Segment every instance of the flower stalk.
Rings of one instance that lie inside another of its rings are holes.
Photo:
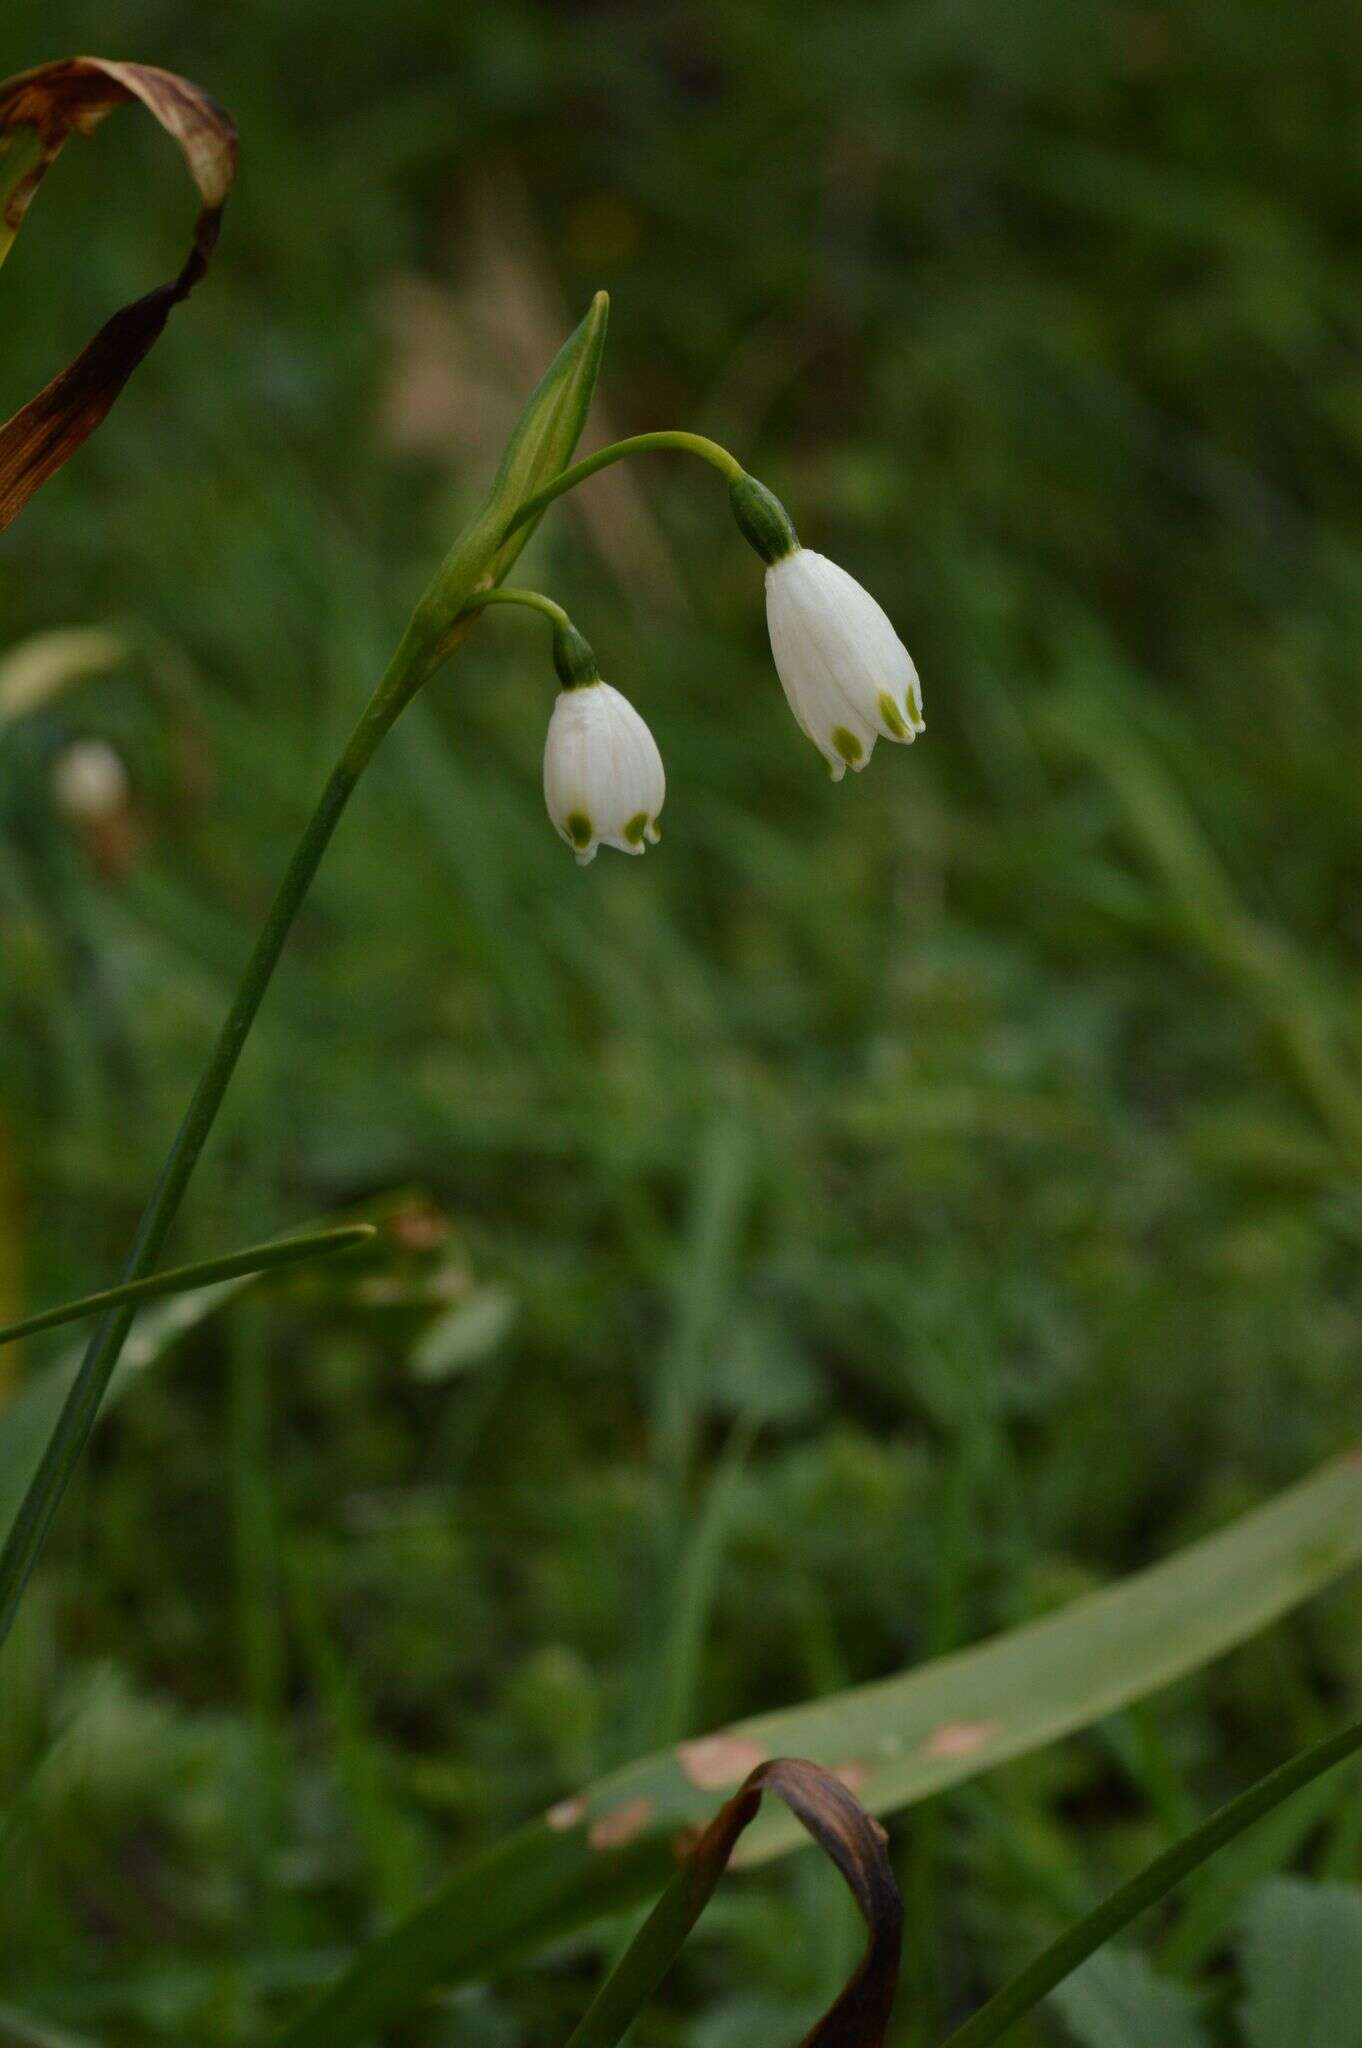
[[[521,521],[518,539],[508,541],[506,528],[511,515],[565,467],[584,426],[603,348],[609,300],[599,292],[584,320],[560,351],[523,411],[483,507],[453,545],[418,606],[348,740],[297,845],[239,982],[228,1013],[151,1194],[117,1284],[126,1288],[153,1272],[203,1150],[300,907],[359,780],[397,717],[470,629],[469,600],[501,582],[531,531],[531,520]],[[84,1450],[137,1309],[128,1301],[101,1316],[56,1424],[0,1553],[0,1645],[4,1642],[78,1459]]]
[[[922,728],[920,687],[911,661],[881,608],[843,571],[802,546],[780,501],[719,444],[700,434],[668,429],[632,436],[571,464],[592,395],[604,341],[608,302],[601,292],[532,395],[511,437],[487,500],[450,550],[418,605],[380,682],[357,722],[292,857],[150,1199],[119,1280],[120,1302],[103,1314],[0,1556],[0,1644],[4,1640],[129,1333],[140,1284],[154,1269],[216,1118],[296,916],[359,779],[403,709],[462,641],[483,609],[506,603],[541,612],[554,625],[553,659],[560,683],[544,747],[544,795],[551,822],[583,866],[603,843],[635,855],[657,841],[666,785],[661,756],[649,728],[626,698],[601,677],[593,650],[561,606],[537,591],[504,587],[504,578],[549,504],[600,470],[635,454],[672,450],[697,455],[723,475],[739,530],[766,565],[767,609],[777,669],[795,718],[839,780],[847,765],[864,767],[878,735],[908,741]]]

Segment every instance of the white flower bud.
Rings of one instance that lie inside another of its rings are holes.
[[[90,738],[72,742],[58,757],[52,769],[51,783],[53,798],[58,810],[74,825],[96,824],[125,809],[129,798],[128,774],[120,755],[102,739]]]
[[[592,860],[600,843],[627,853],[638,854],[661,837],[657,821],[665,795],[665,776],[660,754],[648,726],[624,696],[607,683],[596,679],[559,692],[549,724],[544,757],[544,796],[550,819],[583,866]]]
[[[768,566],[765,581],[768,625],[776,668],[796,722],[825,757],[834,780],[841,780],[847,766],[863,770],[879,736],[908,744],[925,728],[920,684],[914,664],[882,608],[848,573],[820,554],[798,546]]]

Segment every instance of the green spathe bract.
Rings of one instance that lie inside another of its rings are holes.
[[[569,460],[587,418],[607,329],[608,299],[598,292],[585,318],[556,357],[520,417],[484,506],[454,544],[423,597],[329,778],[285,874],[141,1222],[119,1284],[135,1283],[154,1271],[296,916],[356,783],[392,724],[469,627],[454,625],[475,589],[492,587],[503,578],[533,528],[530,520],[509,540],[506,532],[520,506],[553,479]],[[102,1316],[0,1554],[0,1644],[5,1637],[72,1473],[86,1443],[131,1325],[136,1303],[126,1303]]]
[[[586,423],[603,351],[608,318],[608,295],[598,292],[586,316],[553,361],[519,419],[485,503],[453,545],[417,607],[403,641],[414,663],[437,662],[450,650],[452,631],[467,624],[459,618],[476,592],[501,583],[535,529],[537,515],[516,523],[516,514],[564,469]]]

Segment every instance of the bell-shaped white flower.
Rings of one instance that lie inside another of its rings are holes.
[[[882,608],[850,575],[819,553],[797,546],[769,563],[765,574],[767,617],[776,668],[796,722],[825,757],[834,780],[841,780],[847,766],[863,770],[879,737],[909,744],[925,728],[920,682],[913,662]]]
[[[556,699],[547,734],[544,759],[544,796],[551,821],[583,865],[593,860],[598,846],[604,844],[629,854],[640,854],[660,837],[658,818],[665,797],[665,775],[659,750],[646,723],[622,694],[597,678],[562,690]]]

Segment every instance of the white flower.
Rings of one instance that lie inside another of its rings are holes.
[[[661,756],[648,726],[622,694],[603,681],[597,680],[562,690],[556,699],[547,734],[544,759],[544,794],[549,816],[582,865],[592,860],[600,843],[637,855],[661,837],[657,821],[665,795],[665,777]]]
[[[51,782],[53,796],[59,811],[74,824],[96,823],[125,808],[129,798],[129,779],[121,756],[106,742],[95,737],[73,741],[60,755],[53,766]]]
[[[914,664],[882,608],[851,576],[822,555],[798,546],[766,568],[767,616],[775,665],[796,722],[825,757],[834,780],[841,780],[847,766],[863,770],[879,736],[908,744],[925,728],[920,684]]]

